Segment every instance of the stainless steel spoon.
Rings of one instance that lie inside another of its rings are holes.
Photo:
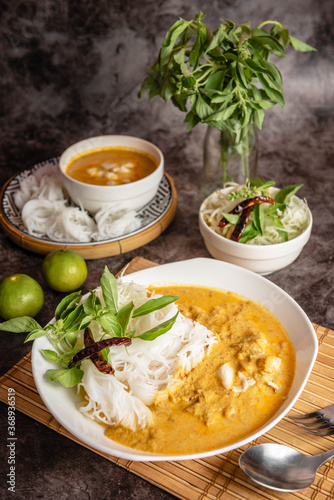
[[[277,444],[267,443],[254,446],[243,452],[239,459],[239,466],[247,476],[255,482],[270,489],[289,492],[303,490],[310,486],[314,481],[316,472],[320,466],[329,460],[334,457],[334,450],[313,456],[306,456],[287,446]]]

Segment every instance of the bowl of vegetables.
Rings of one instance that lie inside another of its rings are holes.
[[[312,227],[312,215],[307,205],[306,201],[296,195],[303,184],[288,186],[281,189],[275,187],[275,182],[254,178],[243,185],[231,184],[210,194],[202,203],[199,212],[199,228],[208,251],[214,258],[235,264],[260,274],[265,275],[283,268],[292,263],[299,255],[309,239]]]

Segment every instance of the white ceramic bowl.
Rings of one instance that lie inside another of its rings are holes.
[[[64,151],[59,160],[59,165],[63,178],[64,184],[72,200],[79,205],[91,213],[95,213],[102,208],[109,206],[113,206],[120,210],[126,209],[129,210],[141,208],[153,199],[157,191],[164,172],[164,158],[160,149],[150,142],[139,138],[122,135],[106,135],[89,138],[81,141],[74,144]],[[65,171],[66,167],[71,159],[77,155],[86,151],[105,147],[110,146],[120,146],[132,148],[148,153],[158,161],[158,165],[155,171],[143,179],[128,184],[107,186],[96,185],[84,183],[76,180],[67,175]]]
[[[291,240],[277,244],[267,245],[250,245],[237,242],[228,239],[218,234],[207,225],[203,217],[203,211],[208,197],[201,205],[199,212],[199,228],[207,249],[212,256],[216,259],[228,262],[248,269],[262,275],[268,274],[281,269],[292,263],[300,254],[310,237],[313,222],[311,213],[309,210],[309,224],[305,231],[297,237]],[[279,191],[275,187],[273,191]],[[228,187],[227,190],[232,190]]]
[[[41,349],[51,348],[47,337],[41,337],[34,341],[32,351],[32,364],[34,379],[39,393],[48,409],[59,423],[78,439],[90,447],[107,454],[129,460],[148,461],[196,459],[228,452],[252,441],[268,431],[281,420],[297,401],[308,379],[316,358],[318,346],[317,338],[312,324],[298,304],[284,291],[265,278],[240,267],[212,259],[200,258],[157,266],[124,276],[125,280],[145,285],[163,283],[175,283],[201,285],[225,289],[247,297],[264,305],[280,320],[289,335],[294,347],[296,358],[296,368],[294,380],[288,397],[276,413],[267,423],[245,438],[227,446],[200,453],[181,455],[168,455],[143,452],[119,444],[105,437],[103,426],[85,417],[78,409],[78,396],[75,388],[67,389],[59,384],[52,383],[47,379],[46,371],[57,366],[41,354]]]

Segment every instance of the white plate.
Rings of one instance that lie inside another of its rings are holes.
[[[272,419],[254,433],[239,441],[225,447],[195,454],[181,455],[162,455],[147,453],[132,449],[113,442],[104,435],[104,427],[88,419],[77,410],[78,400],[74,389],[67,389],[57,384],[53,384],[47,379],[46,370],[56,366],[42,355],[41,349],[50,347],[49,341],[44,337],[34,341],[32,352],[32,361],[33,373],[37,388],[46,406],[60,424],[77,438],[96,450],[124,459],[146,461],[195,459],[223,453],[244,445],[260,436],[276,425],[291,408],[299,397],[308,379],[317,355],[318,343],[313,326],[301,308],[287,293],[265,278],[243,268],[227,263],[210,259],[193,259],[149,268],[123,277],[140,284],[174,283],[195,284],[221,288],[243,295],[266,306],[281,322],[289,334],[296,353],[296,372],[293,384],[288,398]]]

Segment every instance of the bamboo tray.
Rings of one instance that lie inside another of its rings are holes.
[[[285,418],[267,433],[246,446],[231,451],[223,455],[217,455],[204,459],[175,462],[171,461],[159,462],[133,462],[117,458],[89,449],[177,497],[184,500],[249,499],[303,499],[321,500],[334,498],[334,469],[330,462],[321,467],[312,486],[300,492],[290,493],[281,493],[258,486],[247,478],[238,466],[239,456],[245,449],[259,443],[272,442],[290,445],[306,454],[316,454],[334,448],[334,437],[321,437],[311,436]],[[16,408],[30,417],[87,448],[89,447],[76,439],[55,420],[44,405],[35,386],[31,369],[31,357],[29,353],[0,379],[0,400],[7,403],[8,389],[13,388],[16,394]],[[311,375],[305,388],[293,409],[293,413],[308,412],[334,403],[334,331],[314,325],[319,341],[319,353]],[[129,263],[125,272],[129,273],[153,266],[157,264],[142,258],[138,257]]]

